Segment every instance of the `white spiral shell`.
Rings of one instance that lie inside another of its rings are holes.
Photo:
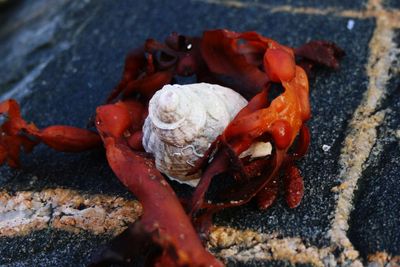
[[[182,85],[166,85],[153,96],[149,103],[149,114],[145,121],[143,128],[143,145],[146,151],[154,155],[157,169],[171,178],[186,182],[190,180],[195,183],[195,179],[199,179],[199,173],[191,176],[186,176],[187,172],[192,168],[197,160],[202,157],[204,153],[219,134],[221,134],[228,124],[234,117],[247,103],[243,97],[234,91],[228,88],[213,84],[201,83],[196,84]]]

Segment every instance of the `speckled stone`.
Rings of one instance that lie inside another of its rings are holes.
[[[372,151],[365,170],[360,180],[358,191],[355,200],[355,208],[351,215],[349,236],[352,242],[365,256],[371,254],[381,251],[385,251],[390,254],[397,255],[400,253],[400,233],[399,229],[400,223],[400,192],[399,188],[400,158],[400,75],[394,75],[387,85],[387,96],[380,106],[380,110],[389,109],[384,123],[379,129],[378,141]],[[400,30],[397,30],[395,40],[398,48],[400,46]],[[392,72],[399,71],[394,65]]]
[[[191,35],[199,35],[204,29],[217,28],[227,28],[237,31],[254,30],[288,45],[296,46],[312,39],[328,39],[343,47],[347,54],[342,63],[342,67],[338,72],[319,71],[317,79],[311,81],[311,92],[312,118],[309,124],[313,138],[309,152],[299,165],[305,180],[305,196],[300,206],[292,210],[287,207],[282,197],[268,210],[260,213],[253,204],[221,212],[216,218],[215,223],[243,229],[249,228],[264,232],[276,232],[283,236],[300,236],[306,244],[317,246],[329,246],[327,234],[336,204],[331,188],[338,185],[338,160],[348,121],[359,104],[368,81],[365,71],[368,54],[368,46],[375,24],[374,19],[354,19],[354,26],[350,31],[347,27],[348,18],[328,16],[280,13],[273,13],[253,7],[235,8],[223,5],[196,1],[158,1],[154,0],[118,1],[51,1],[39,0],[33,4],[29,1],[21,1],[4,10],[0,18],[0,39],[0,69],[7,70],[0,72],[0,91],[4,94],[14,89],[15,95],[22,105],[24,117],[40,126],[55,124],[66,124],[85,127],[97,106],[103,103],[108,93],[120,79],[125,55],[149,37],[161,40],[173,31]],[[389,129],[398,129],[400,122],[398,89],[393,91],[386,105],[396,111],[388,118],[379,135],[379,139],[385,154],[372,159],[364,173],[357,195],[355,210],[352,214],[350,236],[356,247],[365,256],[374,251],[383,250],[399,253],[399,190],[396,182],[399,171],[399,141],[387,141],[383,133]],[[108,166],[102,149],[79,154],[57,153],[41,145],[32,154],[23,157],[23,169],[11,170],[5,166],[0,169],[0,188],[8,191],[37,190],[60,187],[74,189],[89,193],[100,193],[133,198],[114,176]],[[52,230],[46,230],[32,233],[25,237],[9,238],[0,238],[0,265],[11,266],[83,266],[87,263],[91,254],[111,237],[86,234],[74,234]],[[366,1],[315,1],[288,1],[279,2],[297,6],[328,7],[363,9]],[[255,262],[245,263],[229,262],[228,266],[287,266],[287,262]],[[52,10],[41,13],[14,29],[9,21],[26,14],[30,16],[39,10]],[[50,26],[44,26],[49,24],[53,28],[31,37],[33,41],[20,44],[18,40],[26,40],[31,33]],[[189,193],[188,188],[174,184],[175,188],[182,193]],[[321,148],[324,144],[332,147],[327,152]],[[398,80],[392,80],[393,85],[398,87]],[[372,235],[370,229],[376,229]]]
[[[331,0],[318,1],[312,0],[304,0],[300,1],[294,0],[246,0],[242,2],[257,4],[263,4],[267,5],[278,6],[289,5],[295,7],[301,7],[324,8],[328,8],[333,7],[339,9],[349,9],[360,10],[366,7],[368,1],[366,0],[343,1]]]
[[[400,9],[400,1],[396,0],[384,0],[383,2],[384,6],[385,6],[389,8],[393,8]]]
[[[78,235],[62,231],[48,229],[34,232],[27,236],[8,238],[2,238],[0,242],[0,250],[1,254],[0,261],[1,266],[84,266],[90,259],[94,244],[98,245],[105,244],[110,237],[94,235],[87,233],[82,233]]]

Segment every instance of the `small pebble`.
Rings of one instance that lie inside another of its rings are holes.
[[[349,20],[348,20],[347,24],[347,28],[348,30],[352,30],[354,26],[355,22],[355,21],[351,19]]]
[[[322,150],[326,152],[328,152],[331,148],[331,146],[325,144],[322,146]]]

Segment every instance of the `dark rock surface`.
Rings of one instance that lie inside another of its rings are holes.
[[[30,234],[26,236],[10,238],[1,240],[1,266],[81,266],[90,260],[92,250],[95,243],[98,246],[105,243],[108,238],[103,236],[98,236],[85,233],[78,235],[64,231],[50,230],[41,230]]]
[[[359,10],[365,8],[367,1],[365,0],[345,1],[327,0],[323,1],[305,0],[301,1],[291,0],[274,0],[268,1],[250,0],[246,0],[241,2],[252,3],[262,6],[266,5],[271,6],[281,6],[286,5],[296,7],[320,8],[329,8],[346,9],[352,9]]]
[[[390,8],[394,8],[399,9],[400,7],[400,1],[394,0],[384,0],[384,2],[383,2],[386,7]]]
[[[388,92],[386,99],[382,102],[380,110],[389,109],[389,113],[384,124],[380,127],[379,132],[378,140],[375,146],[371,152],[371,156],[367,163],[367,167],[363,174],[355,200],[355,208],[351,217],[349,234],[350,238],[356,247],[365,255],[371,254],[376,251],[386,251],[397,256],[400,252],[400,233],[399,229],[400,223],[400,192],[398,184],[400,171],[399,157],[400,155],[400,144],[399,140],[400,134],[399,128],[400,122],[400,75],[395,75],[389,82],[387,86]],[[400,47],[400,31],[397,29],[395,40],[398,47]],[[398,73],[399,61],[394,65],[391,71]]]
[[[216,224],[267,232],[277,232],[286,237],[301,237],[307,245],[325,247],[330,245],[328,232],[335,207],[335,196],[330,189],[338,185],[339,159],[349,120],[360,102],[368,84],[368,77],[365,71],[369,53],[368,46],[376,24],[373,18],[351,18],[355,22],[352,29],[346,28],[350,18],[323,15],[293,14],[286,12],[271,13],[254,5],[237,8],[228,5],[194,1],[49,1],[19,1],[0,10],[0,92],[7,97],[15,97],[21,102],[24,116],[41,127],[53,124],[66,124],[85,127],[96,107],[102,103],[121,75],[125,55],[149,37],[162,40],[172,31],[190,35],[199,35],[204,29],[225,28],[237,31],[254,30],[287,45],[296,46],[312,39],[327,39],[335,42],[347,52],[338,72],[320,71],[318,77],[310,83],[313,117],[309,124],[313,138],[309,152],[299,165],[305,180],[305,196],[298,209],[288,209],[281,196],[271,209],[260,213],[253,204],[221,212],[215,220]],[[400,210],[398,176],[400,172],[399,138],[385,138],[389,130],[398,131],[400,123],[398,79],[392,79],[390,88],[398,88],[392,90],[384,107],[390,107],[393,112],[381,127],[376,155],[370,158],[357,192],[355,208],[351,220],[350,239],[365,258],[370,253],[384,250],[396,255],[400,254],[399,215]],[[11,170],[3,166],[0,171],[0,189],[8,191],[35,190],[58,187],[76,189],[86,192],[132,197],[118,181],[108,167],[101,150],[78,154],[56,153],[42,146],[24,158],[22,170]],[[73,234],[49,229],[32,233],[23,237],[0,237],[0,266],[74,266],[85,265],[93,251],[110,237],[87,234]],[[287,5],[322,8],[331,7],[342,9],[363,9],[367,1],[271,1],[272,5]],[[260,266],[261,261],[250,263],[230,263],[229,266]],[[267,266],[286,266],[288,262],[263,262]],[[329,151],[322,151],[322,145],[332,146]],[[187,189],[174,184],[181,191]]]

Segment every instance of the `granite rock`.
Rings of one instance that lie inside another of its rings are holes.
[[[249,229],[263,233],[277,233],[281,238],[300,237],[306,246],[326,248],[332,246],[329,233],[338,198],[331,189],[341,184],[339,162],[349,122],[367,90],[369,78],[365,70],[369,55],[369,43],[376,27],[376,20],[371,17],[358,17],[291,12],[270,12],[258,1],[243,1],[241,5],[232,5],[223,1],[158,1],[154,0],[94,1],[19,1],[0,8],[0,85],[1,99],[13,97],[21,102],[24,116],[38,125],[64,124],[85,127],[97,106],[103,103],[108,93],[120,79],[125,55],[149,37],[162,40],[172,31],[198,36],[204,29],[227,28],[237,31],[254,30],[290,46],[296,46],[313,39],[327,39],[335,42],[347,51],[341,69],[335,72],[321,70],[311,84],[312,119],[309,124],[313,138],[309,152],[299,165],[305,180],[305,196],[300,206],[292,210],[287,207],[282,197],[268,210],[261,212],[252,204],[222,212],[214,219],[217,225],[233,227],[240,230]],[[400,255],[399,187],[396,181],[400,170],[399,135],[399,80],[393,77],[388,88],[388,96],[379,109],[390,109],[391,113],[379,128],[378,137],[361,177],[350,222],[349,237],[365,262],[370,254],[384,250],[394,255]],[[41,145],[30,155],[24,156],[22,170],[12,170],[4,166],[0,170],[0,189],[9,192],[32,190],[37,191],[47,188],[67,188],[91,194],[107,194],[130,199],[134,198],[117,180],[107,165],[103,149],[79,154],[56,153]],[[94,251],[112,237],[107,235],[96,235],[86,232],[75,234],[50,228],[17,237],[0,237],[0,265],[11,266],[72,266],[85,265]],[[287,1],[270,2],[274,6],[288,5],[298,7],[363,10],[367,1],[330,1],[326,3],[311,1]],[[250,262],[229,261],[227,266],[290,266],[290,261],[265,261],[256,259]],[[187,187],[173,184],[174,188],[183,194],[191,193]],[[332,248],[332,255],[341,254]],[[331,149],[321,149],[325,145]]]

